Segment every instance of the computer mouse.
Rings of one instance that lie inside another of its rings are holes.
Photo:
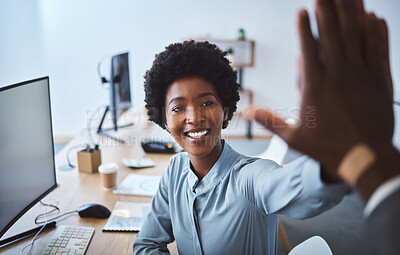
[[[98,204],[86,204],[88,205],[83,205],[76,210],[82,218],[95,218],[104,219],[109,217],[111,213],[111,212],[109,209],[102,205]]]

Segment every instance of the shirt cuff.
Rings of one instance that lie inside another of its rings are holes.
[[[373,212],[375,208],[377,208],[380,203],[384,201],[384,200],[398,189],[400,188],[400,175],[398,175],[388,180],[379,186],[372,195],[368,201],[364,210],[364,216],[367,217]]]

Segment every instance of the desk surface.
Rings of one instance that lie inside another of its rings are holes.
[[[57,169],[61,166],[66,164],[66,155],[70,148],[79,144],[86,143],[88,140],[87,135],[81,134],[76,137],[56,155],[57,181],[59,187],[45,197],[42,201],[49,203],[59,202],[59,207],[63,213],[75,210],[84,204],[93,203],[98,203],[103,205],[112,210],[116,201],[143,202],[151,202],[151,197],[116,195],[109,191],[102,189],[100,177],[99,173],[91,174],[79,172],[77,168],[70,170],[64,171]],[[102,159],[102,163],[114,161],[121,167],[117,177],[117,183],[120,183],[129,173],[135,173],[149,175],[162,175],[165,168],[171,155],[157,154],[145,154],[140,145],[140,138],[151,135],[151,127],[145,128],[133,127],[119,130],[117,134],[127,139],[129,143],[123,144],[115,142],[109,138],[100,136],[95,138],[100,145]],[[79,218],[78,214],[73,214],[57,221],[57,225],[76,225],[94,227],[95,231],[94,235],[90,243],[86,254],[132,254],[133,251],[132,246],[136,233],[116,232],[102,232],[102,228],[108,219]],[[17,221],[2,238],[6,238],[35,227],[34,219],[38,214],[43,213],[46,209],[38,203]],[[156,167],[136,170],[133,170],[124,166],[120,159],[123,158],[138,158],[147,157],[152,159],[156,163]],[[55,232],[54,228],[41,233],[31,249],[26,249],[24,254],[41,254]],[[7,246],[0,249],[0,254],[19,254],[21,249],[31,242],[32,237],[26,239]],[[76,149],[70,153],[71,162],[76,165]]]
[[[103,204],[112,211],[116,201],[141,202],[151,202],[151,197],[117,195],[102,189],[99,173],[91,174],[79,172],[77,168],[65,171],[60,170],[59,167],[65,165],[67,152],[74,146],[88,142],[88,138],[85,132],[76,137],[56,155],[56,174],[59,187],[46,196],[42,201],[49,203],[59,202],[59,207],[63,213],[75,210],[84,204],[93,203]],[[140,140],[144,137],[164,137],[168,136],[153,126],[144,125],[143,127],[132,127],[119,130],[118,135],[126,140],[127,144],[121,144],[102,136],[94,136],[101,149],[102,163],[114,161],[121,167],[117,177],[118,184],[130,173],[135,173],[149,175],[162,175],[171,155],[161,154],[145,154],[140,145]],[[86,254],[133,254],[132,246],[136,233],[130,232],[101,232],[107,219],[80,218],[76,213],[56,221],[58,225],[76,225],[94,227],[95,232],[87,250]],[[2,238],[6,238],[35,227],[34,218],[45,211],[45,207],[38,203],[17,221]],[[55,232],[54,228],[42,232],[32,247],[25,250],[24,254],[41,254]],[[156,163],[156,167],[135,170],[125,167],[121,162],[120,158],[141,158],[148,157]],[[31,242],[32,237],[30,237],[0,249],[0,254],[19,254],[24,247]],[[72,164],[76,164],[76,153],[79,149],[71,150],[70,157]],[[178,254],[174,243],[168,246],[172,254]]]

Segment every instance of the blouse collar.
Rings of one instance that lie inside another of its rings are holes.
[[[188,184],[191,191],[195,191],[196,189],[200,189],[202,193],[216,186],[220,182],[240,156],[240,154],[235,151],[222,139],[223,148],[222,152],[220,156],[217,161],[204,178],[199,182],[199,179],[190,167],[190,160],[187,154],[186,167],[185,167],[188,172]]]

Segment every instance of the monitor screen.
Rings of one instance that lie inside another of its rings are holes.
[[[119,116],[131,107],[130,79],[129,72],[129,53],[124,53],[117,55],[113,56],[111,60],[111,81],[110,87],[111,93],[111,104],[110,106],[111,110],[114,129],[117,130],[117,120]]]
[[[48,77],[42,78],[0,88],[0,196],[0,237],[30,208],[53,189],[57,187],[55,171],[52,128],[51,117],[49,91],[49,81]]]

